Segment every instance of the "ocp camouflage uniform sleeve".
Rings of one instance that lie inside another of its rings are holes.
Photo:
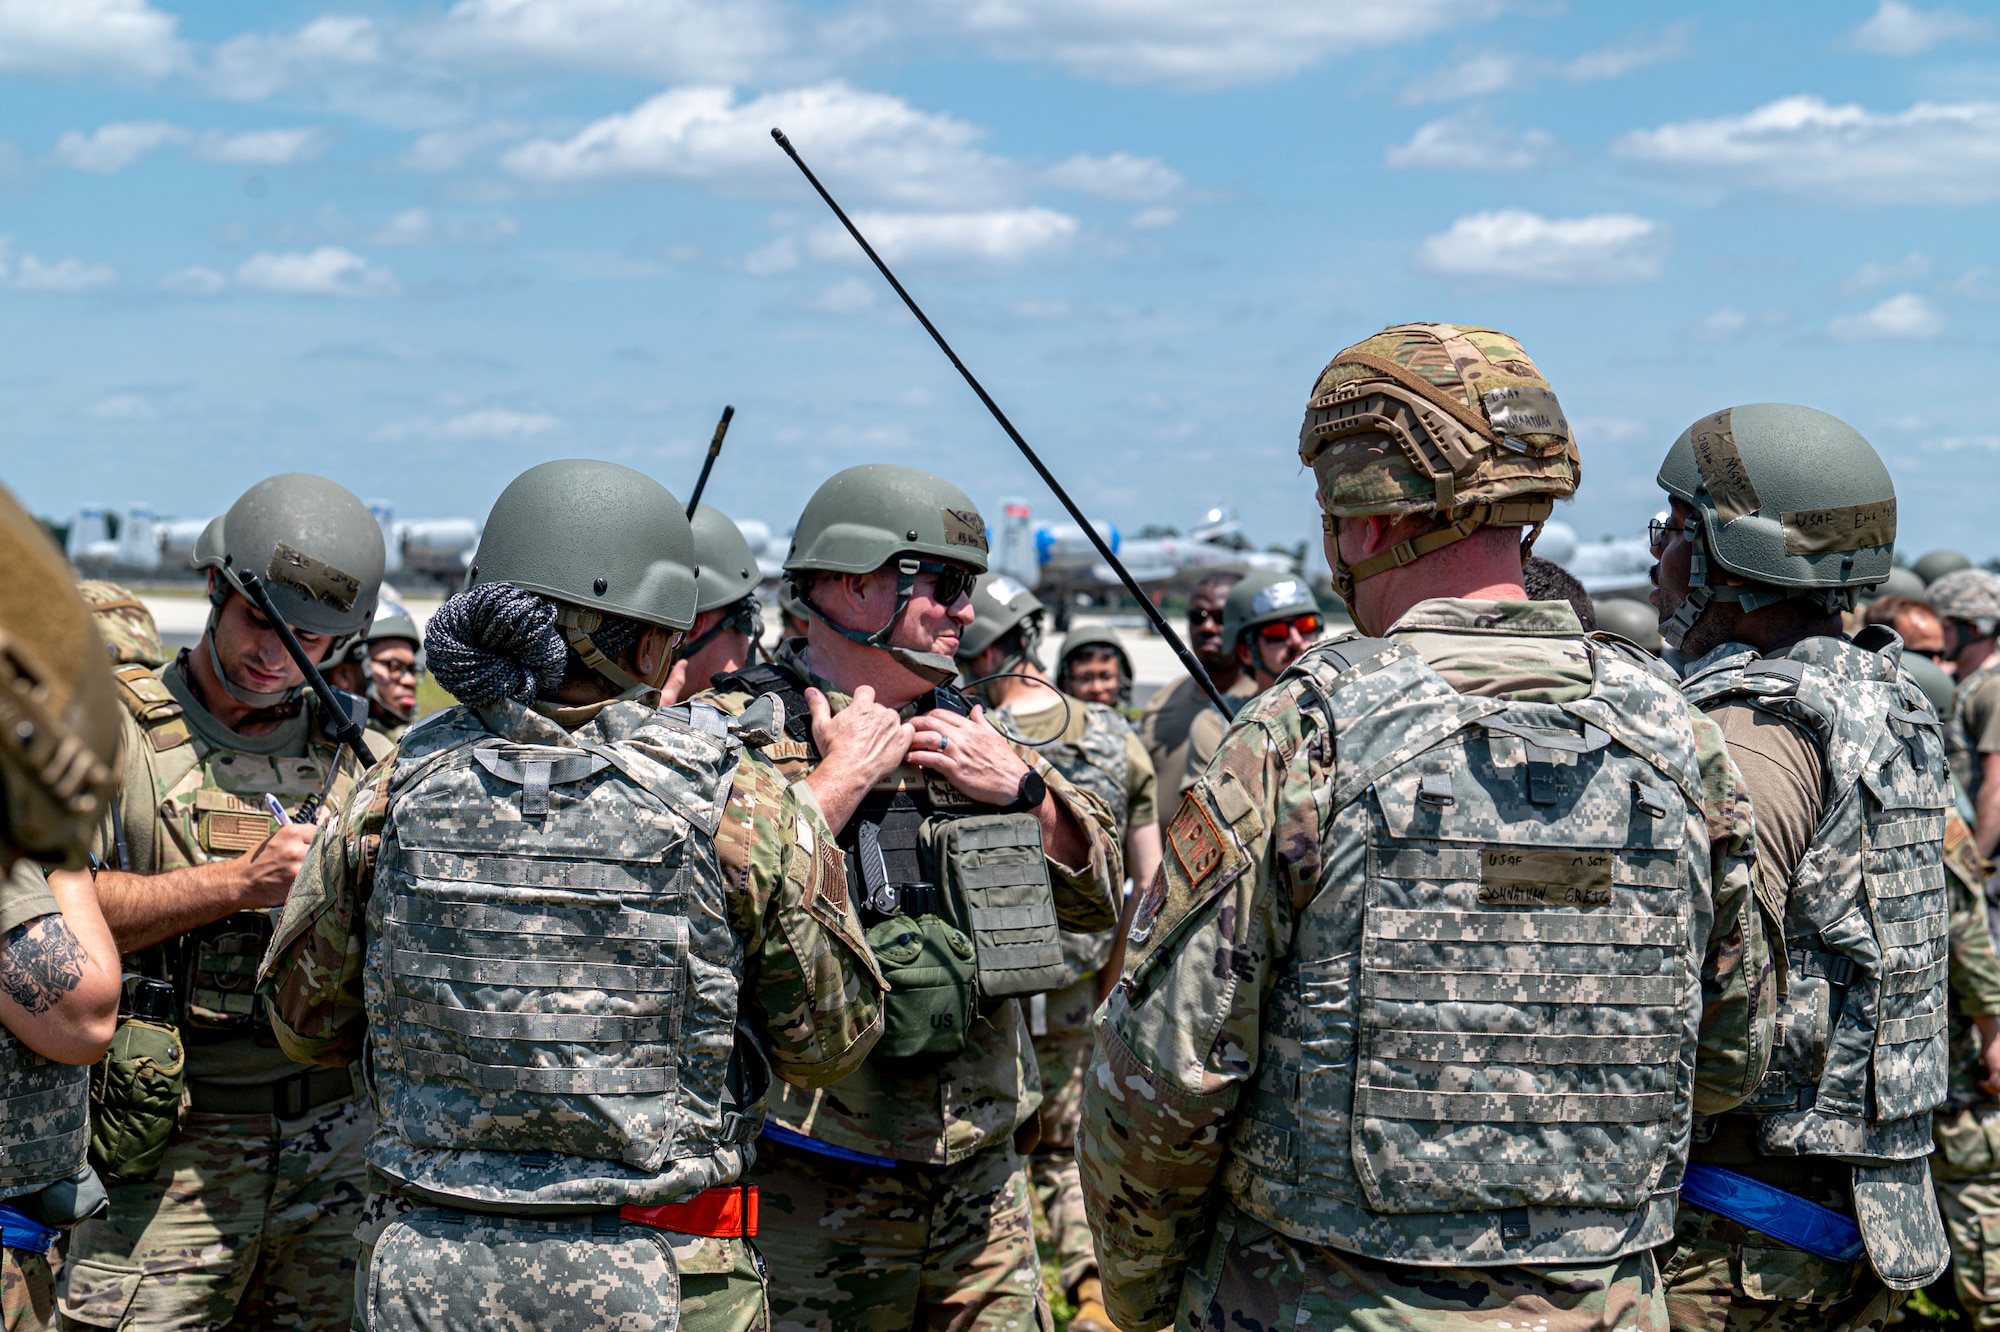
[[[1296,914],[1319,890],[1320,826],[1312,792],[1325,781],[1331,755],[1299,715],[1291,686],[1266,694],[1243,711],[1169,827],[1162,877],[1165,894],[1146,928],[1151,946],[1099,1014],[1096,1051],[1086,1078],[1078,1154],[1109,1312],[1119,1327],[1158,1328],[1173,1319],[1186,1261],[1205,1247],[1201,1240],[1227,1127],[1243,1088],[1254,1074],[1264,1002],[1290,947]]]
[[[259,972],[259,987],[271,1012],[273,1029],[288,1057],[300,1062],[342,1066],[361,1058],[366,1029],[363,995],[364,913],[370,884],[365,881],[387,817],[387,792],[393,764],[380,764],[369,772],[335,816],[321,825],[297,878]]]
[[[1702,779],[1703,809],[1710,841],[1714,919],[1701,974],[1702,1008],[1695,1074],[1694,1110],[1709,1116],[1731,1110],[1753,1091],[1767,1068],[1774,1032],[1778,984],[1772,940],[1782,938],[1782,905],[1761,892],[1762,876],[1755,874],[1755,829],[1749,791],[1725,745],[1721,729],[1699,710],[1689,707]]]
[[[793,1085],[813,1089],[844,1078],[862,1064],[882,1032],[880,997],[887,989],[848,897],[844,859],[808,785],[788,783],[770,762],[749,750],[738,765],[730,798],[717,834],[717,848],[727,886],[732,925],[744,941],[746,966],[741,1007],[762,1033],[776,1072]]]

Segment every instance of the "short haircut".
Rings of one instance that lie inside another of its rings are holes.
[[[1922,600],[1897,594],[1889,594],[1878,597],[1868,605],[1864,617],[1864,623],[1894,626],[1896,620],[1905,615],[1915,615],[1928,618],[1941,624],[1942,618],[1934,607]]]
[[[1545,601],[1565,601],[1570,604],[1583,628],[1588,631],[1596,629],[1596,617],[1592,599],[1582,584],[1562,566],[1539,556],[1531,556],[1523,564],[1524,587],[1530,600]]]
[[[1199,596],[1212,593],[1224,597],[1245,577],[1242,573],[1224,572],[1206,576],[1197,583],[1190,596]]]

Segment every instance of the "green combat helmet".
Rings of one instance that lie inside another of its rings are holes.
[[[718,633],[735,624],[756,644],[762,637],[761,606],[755,594],[762,574],[754,553],[735,522],[715,506],[699,504],[691,522],[697,562],[697,614],[736,605],[736,612],[718,620],[713,626],[682,646],[681,655],[691,657],[702,650]]]
[[[1661,630],[1667,645],[1677,649],[1711,601],[1736,600],[1747,612],[1793,597],[1807,597],[1828,613],[1854,608],[1857,593],[1888,578],[1896,532],[1896,495],[1888,471],[1868,440],[1840,419],[1808,407],[1766,403],[1727,408],[1701,418],[1676,439],[1658,473],[1658,485],[1695,509],[1688,535],[1693,548],[1689,595]],[[1709,583],[1709,561],[1752,582],[1738,588]]]
[[[698,600],[695,543],[683,504],[658,482],[630,468],[608,462],[572,459],[543,463],[521,474],[503,490],[489,515],[468,574],[467,589],[489,583],[506,583],[559,601],[557,622],[572,650],[589,666],[627,691],[644,685],[601,651],[590,636],[609,614],[681,632],[693,625]]]
[[[347,651],[345,660],[363,667],[364,692],[372,707],[398,725],[407,724],[412,717],[383,699],[376,676],[368,668],[370,644],[393,640],[404,640],[414,645],[414,668],[421,676],[427,665],[422,643],[423,639],[408,609],[386,586],[381,592],[376,614],[368,630]]]
[[[358,497],[328,478],[293,472],[259,481],[202,532],[193,549],[193,567],[218,571],[205,640],[214,673],[232,699],[252,707],[272,706],[298,691],[262,693],[242,689],[229,679],[215,653],[213,634],[217,614],[231,591],[242,594],[240,571],[247,570],[263,579],[275,609],[294,630],[331,636],[336,640],[327,656],[335,659],[350,637],[368,627],[374,615],[386,557],[381,530],[374,515]]]
[[[1863,599],[1871,601],[1882,596],[1896,595],[1918,601],[1927,601],[1926,584],[1920,575],[1907,568],[1893,567],[1885,580],[1863,594]]]
[[[1972,625],[1981,637],[1991,637],[2000,623],[2000,576],[1987,570],[1967,567],[1944,574],[1927,588],[1927,598],[1940,617]]]
[[[884,650],[907,669],[935,684],[946,684],[958,674],[955,663],[945,656],[890,646],[888,640],[907,605],[918,573],[940,571],[947,562],[983,574],[989,561],[986,524],[968,495],[947,480],[917,469],[891,464],[869,464],[842,470],[821,485],[802,512],[784,566],[787,573],[868,574],[894,563],[898,576],[897,603],[888,623],[873,632],[857,631],[829,620],[812,601],[809,579],[793,581],[794,592],[812,616],[851,641]]]
[[[1237,583],[1228,594],[1223,611],[1222,636],[1224,646],[1232,652],[1244,635],[1266,624],[1288,620],[1307,613],[1318,614],[1319,607],[1306,580],[1296,575],[1265,571],[1252,573]]]
[[[1948,720],[1954,716],[1956,689],[1954,681],[1930,657],[1905,649],[1901,655],[1901,664],[1904,670],[1922,689],[1938,717]]]
[[[1350,569],[1341,562],[1336,541],[1329,541],[1333,588],[1352,614],[1354,585],[1469,537],[1482,527],[1530,527],[1524,558],[1557,500],[1576,493],[1581,467],[1568,423],[1544,376],[1515,339],[1491,329],[1430,323],[1394,325],[1336,355],[1317,378],[1299,436],[1299,456],[1316,474],[1325,530],[1333,537],[1337,517],[1437,515],[1442,525]]]
[[[1664,650],[1657,612],[1649,604],[1622,597],[1609,597],[1594,603],[1598,629],[1614,634],[1656,655]]]
[[[1107,627],[1075,629],[1063,639],[1059,649],[1056,669],[1058,686],[1068,692],[1070,688],[1068,679],[1071,660],[1076,653],[1087,649],[1109,651],[1115,654],[1120,664],[1121,680],[1118,697],[1121,704],[1129,703],[1135,677],[1135,673],[1129,653],[1115,632]]]
[[[0,875],[22,857],[57,867],[79,868],[118,779],[121,713],[106,648],[74,586],[68,566],[41,526],[0,488],[0,565],[8,574],[0,583]]]
[[[1914,573],[1927,585],[1935,582],[1947,574],[1973,567],[1972,561],[1966,555],[1954,550],[1936,550],[1928,553],[1918,559],[1913,567]]]
[[[977,578],[971,596],[975,619],[962,632],[956,658],[963,666],[1018,626],[1024,627],[1023,637],[1024,657],[1040,665],[1038,651],[1042,623],[1047,609],[1033,592],[1008,574],[986,573]],[[1019,657],[1002,665],[1002,670],[1013,669]]]

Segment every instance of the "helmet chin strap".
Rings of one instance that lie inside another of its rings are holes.
[[[243,689],[231,680],[214,646],[220,606],[212,601],[203,640],[212,672],[227,695],[240,704],[259,709],[275,706],[298,697],[303,688],[303,684],[275,692],[260,692]]]
[[[390,703],[381,694],[379,685],[371,669],[368,673],[365,695],[373,708],[378,708],[393,724],[400,725],[408,723],[413,715],[413,710],[401,709]]]
[[[870,633],[853,630],[832,620],[815,603],[809,595],[794,588],[798,599],[817,619],[842,636],[857,644],[882,650],[906,669],[933,686],[948,684],[959,676],[957,664],[951,657],[936,653],[922,652],[890,644],[889,639],[909,604],[920,567],[918,560],[906,558],[898,561],[897,599],[892,615],[883,627]]]

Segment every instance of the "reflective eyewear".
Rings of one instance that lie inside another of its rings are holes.
[[[1201,607],[1191,607],[1188,613],[1188,621],[1191,627],[1205,625],[1214,625],[1219,627],[1222,621],[1222,615],[1220,611]]]
[[[914,573],[932,575],[935,579],[934,599],[942,605],[949,606],[971,594],[978,574],[965,566],[927,561],[915,561]]]
[[[1257,634],[1263,641],[1274,645],[1286,642],[1294,632],[1309,642],[1320,633],[1323,621],[1318,613],[1308,613],[1288,620],[1272,622],[1258,627]]]

